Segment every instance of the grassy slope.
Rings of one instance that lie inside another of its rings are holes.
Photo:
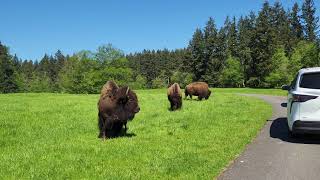
[[[176,112],[168,111],[169,103],[167,99],[165,90],[144,90],[138,91],[141,109],[134,120],[128,124],[130,133],[135,133],[134,137],[124,137],[102,141],[97,139],[97,118],[96,103],[99,95],[32,94],[22,94],[0,95],[0,179],[15,178],[38,178],[42,179],[51,178],[81,178],[140,179],[170,178],[189,179],[211,179],[219,174],[224,167],[241,152],[257,133],[271,114],[271,107],[260,100],[252,98],[237,96],[220,89],[207,101],[187,100],[183,102],[183,109]]]

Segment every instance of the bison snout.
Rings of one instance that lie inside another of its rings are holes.
[[[134,112],[137,113],[140,111],[140,107],[137,107]]]

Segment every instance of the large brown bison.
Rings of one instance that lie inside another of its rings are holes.
[[[180,109],[182,105],[182,95],[180,87],[178,83],[175,83],[169,87],[167,91],[168,100],[170,101],[171,109],[173,111],[177,109]]]
[[[125,132],[127,129],[126,125],[128,120],[132,120],[134,118],[135,114],[139,112],[140,108],[138,104],[138,99],[134,91],[133,91],[127,86],[119,88],[114,81],[109,81],[102,87],[100,98],[98,102],[98,116],[99,138],[114,137],[118,136],[121,131],[123,126],[125,126]]]
[[[204,98],[207,99],[210,97],[211,93],[211,92],[208,87],[208,84],[204,82],[193,82],[186,86],[185,91],[185,97],[186,99],[189,95],[192,100],[192,96],[198,96],[198,99],[201,100]]]

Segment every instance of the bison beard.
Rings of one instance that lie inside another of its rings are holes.
[[[179,84],[175,83],[169,87],[167,91],[168,99],[170,103],[171,107],[172,112],[173,111],[177,109],[180,109],[182,105],[182,97],[181,90]]]
[[[113,81],[108,81],[101,91],[100,98],[98,104],[98,112],[99,110],[98,116],[99,138],[114,137],[119,136],[123,126],[125,126],[125,133],[127,129],[126,125],[128,120],[132,120],[135,114],[139,112],[140,109],[138,105],[138,100],[136,94],[128,87],[123,87],[119,88]]]

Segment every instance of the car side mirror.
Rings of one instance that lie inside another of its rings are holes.
[[[289,91],[290,89],[290,85],[283,85],[282,88],[282,90],[286,90]]]

